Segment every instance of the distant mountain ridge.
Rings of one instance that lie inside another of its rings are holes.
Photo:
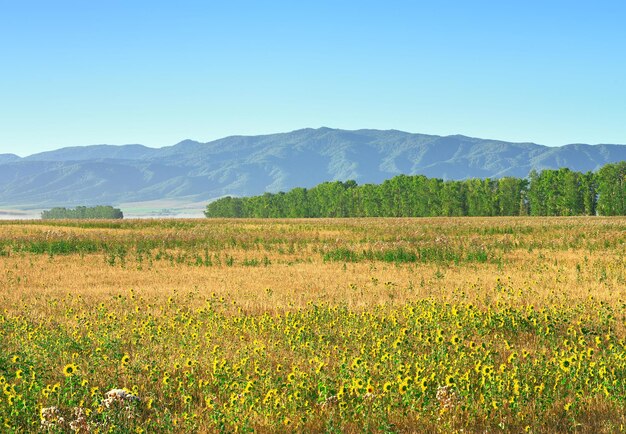
[[[56,206],[96,205],[171,199],[193,202],[208,201],[225,195],[242,196],[289,190],[295,187],[311,187],[325,181],[354,179],[359,183],[378,183],[400,174],[418,174],[446,179],[495,178],[507,176],[526,177],[530,171],[563,167],[582,172],[593,171],[608,163],[626,160],[626,145],[599,144],[595,145],[574,144],[558,147],[549,147],[531,143],[514,143],[468,137],[460,135],[442,136],[407,133],[395,130],[345,130],[325,128],[313,129],[308,128],[286,133],[255,136],[232,136],[206,143],[186,140],[175,145],[161,148],[151,148],[140,145],[99,145],[58,149],[21,158],[12,154],[0,154],[0,206],[40,208]]]

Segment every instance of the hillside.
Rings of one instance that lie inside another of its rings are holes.
[[[455,135],[446,137],[397,131],[363,130],[351,131],[325,128],[297,130],[293,132],[258,136],[233,136],[206,143],[185,140],[173,146],[156,149],[138,145],[113,146],[105,145],[65,148],[21,158],[11,154],[0,154],[0,206],[30,208],[139,202],[174,199],[184,202],[202,202],[226,195],[241,196],[288,190],[298,186],[311,187],[325,181],[355,179],[359,184],[380,182],[400,174],[418,174],[445,179],[494,178],[507,176],[526,177],[531,169],[543,170],[564,167],[583,172],[597,169],[607,163],[626,160],[626,145],[595,145],[574,144],[560,147],[549,147],[531,143],[514,143]]]

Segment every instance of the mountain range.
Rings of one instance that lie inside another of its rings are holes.
[[[531,170],[553,169],[563,167],[582,172],[595,170],[608,163],[626,160],[626,145],[601,144],[597,145],[574,144],[556,147],[473,138],[460,135],[442,136],[409,133],[395,130],[347,130],[320,128],[257,136],[233,136],[205,143],[188,140],[164,148],[151,148],[140,145],[100,145],[63,148],[22,158],[12,154],[0,154],[0,207],[29,209],[63,206],[134,203],[151,201],[206,202],[225,195],[241,196],[288,190],[295,187],[311,187],[325,181],[354,179],[359,183],[378,183],[400,174],[418,174],[446,179],[495,178],[507,176],[526,177]]]

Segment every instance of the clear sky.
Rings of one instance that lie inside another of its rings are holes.
[[[626,1],[529,0],[525,1],[393,1],[342,0],[284,1],[0,0],[0,153],[12,152],[22,156],[64,146],[139,143],[153,147],[172,145],[185,138],[207,141],[229,135],[282,132],[308,127],[399,129],[412,132],[446,135],[453,134],[555,145],[570,143],[626,143]]]

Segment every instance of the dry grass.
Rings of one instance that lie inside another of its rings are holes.
[[[94,412],[92,430],[125,429],[146,426],[166,432],[234,430],[247,427],[261,432],[288,431],[357,431],[448,432],[454,431],[611,432],[621,429],[625,407],[623,345],[626,290],[626,218],[439,218],[435,219],[259,220],[183,220],[104,222],[0,222],[0,302],[2,307],[0,372],[5,384],[13,385],[0,403],[0,416],[7,429],[30,431],[39,424],[39,406],[84,407]],[[133,387],[144,401],[132,420],[118,420],[101,409],[101,395],[90,395],[93,388]],[[464,404],[451,411],[439,409],[433,396],[449,375],[456,378]],[[462,336],[464,347],[436,342],[437,333]],[[492,375],[475,370],[477,362],[506,367]],[[74,362],[80,369],[78,377],[63,377],[61,368]],[[576,371],[559,368],[563,359],[576,356]],[[366,370],[348,368],[352,360],[359,357],[366,361]],[[551,392],[533,397],[536,386],[550,383]],[[511,389],[514,379],[529,389],[520,395]],[[507,363],[509,355],[527,351],[531,356]],[[353,381],[372,383],[373,398]],[[404,394],[397,391],[409,374],[413,380]],[[391,346],[405,327],[411,337]],[[340,395],[337,405],[319,406],[326,399]],[[428,378],[427,390],[417,388],[418,378]],[[584,341],[576,351],[567,346],[578,338]],[[61,390],[52,394],[44,391],[57,382]],[[393,383],[393,392],[381,393],[386,382]],[[611,363],[601,379],[596,370]],[[470,349],[469,342],[485,346],[480,351]],[[593,347],[594,357],[579,356]],[[131,357],[128,365],[120,362],[125,353]],[[455,319],[450,309],[467,315]]]

